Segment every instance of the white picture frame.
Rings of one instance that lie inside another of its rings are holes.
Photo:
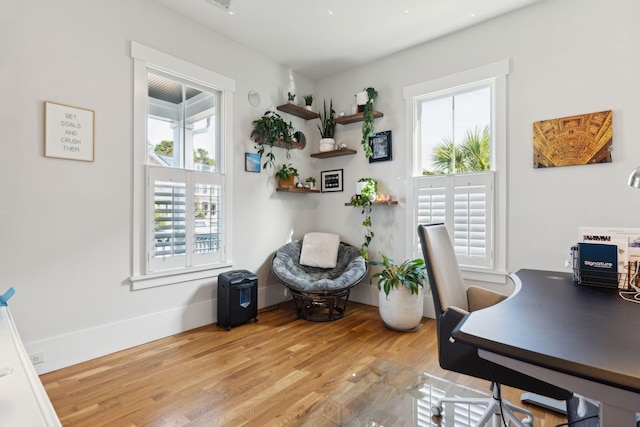
[[[45,144],[44,155],[47,157],[76,160],[91,162],[95,161],[95,111],[83,108],[71,106],[50,101],[45,101]]]

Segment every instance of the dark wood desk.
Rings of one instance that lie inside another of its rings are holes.
[[[511,276],[516,286],[514,294],[506,300],[489,308],[470,313],[453,332],[454,338],[478,347],[480,356],[497,363],[539,378],[601,402],[601,426],[635,426],[635,412],[640,412],[640,330],[640,305],[622,300],[615,290],[574,285],[571,274],[536,270],[520,270]]]

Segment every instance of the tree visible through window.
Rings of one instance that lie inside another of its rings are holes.
[[[451,174],[458,173],[479,172],[491,170],[491,94],[490,87],[486,86],[465,92],[432,99],[428,98],[419,101],[420,123],[421,166],[423,175]]]

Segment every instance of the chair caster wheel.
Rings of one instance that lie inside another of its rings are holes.
[[[442,408],[443,407],[434,405],[434,406],[431,407],[431,411],[432,415],[436,417],[440,417],[442,413]]]

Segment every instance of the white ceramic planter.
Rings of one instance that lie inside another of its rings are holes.
[[[423,315],[424,299],[424,288],[420,288],[418,295],[412,294],[407,287],[402,286],[397,289],[391,289],[389,296],[385,295],[384,291],[379,291],[379,313],[385,325],[391,329],[401,331],[408,331],[415,330],[419,325]]]
[[[320,140],[319,151],[322,152],[331,151],[335,149],[335,140],[332,138],[323,138]]]
[[[362,91],[357,93],[356,94],[356,101],[357,105],[363,105],[367,103],[368,99],[368,95],[367,91]]]

